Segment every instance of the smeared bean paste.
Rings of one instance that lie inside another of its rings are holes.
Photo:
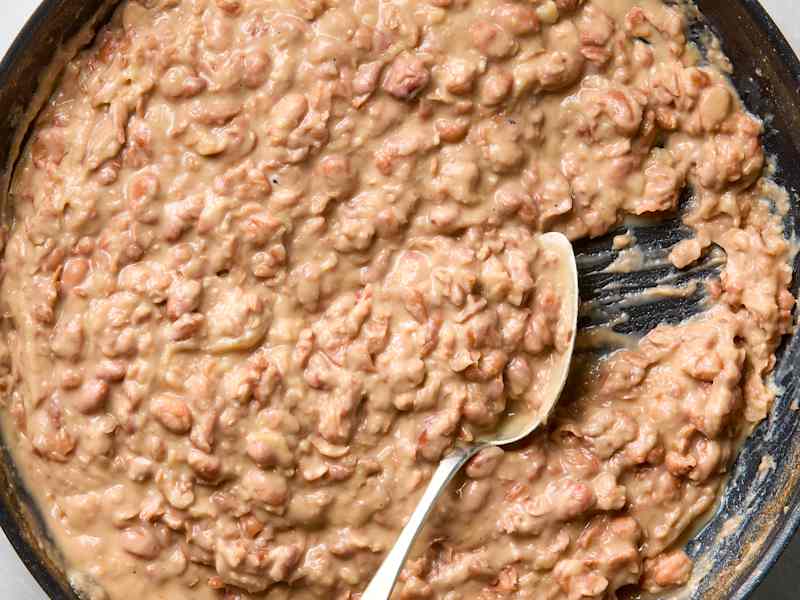
[[[532,403],[563,337],[558,290],[545,280],[552,258],[536,246],[538,232],[561,231],[573,239],[601,236],[630,216],[674,212],[682,190],[690,185],[695,198],[683,217],[695,235],[672,249],[671,261],[687,268],[714,244],[728,256],[719,278],[706,283],[710,309],[684,324],[658,327],[637,343],[606,358],[581,357],[550,426],[515,448],[480,453],[443,498],[402,574],[395,599],[612,599],[622,587],[657,591],[685,584],[693,566],[679,545],[682,537],[715,502],[742,435],[767,414],[774,395],[768,381],[777,345],[791,327],[790,254],[779,216],[765,200],[760,122],[745,111],[724,75],[687,43],[682,12],[655,0],[126,0],[88,48],[73,59],[38,123],[13,182],[14,211],[4,254],[2,291],[4,353],[0,352],[4,435],[68,565],[110,598],[356,600],[414,507],[437,461],[455,442],[496,426],[513,402]]]

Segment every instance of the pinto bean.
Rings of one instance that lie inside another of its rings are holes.
[[[401,100],[410,100],[417,96],[428,84],[430,80],[430,73],[422,60],[410,54],[406,53],[397,57],[389,67],[383,82],[383,89],[393,96]]]
[[[121,534],[121,538],[120,542],[123,549],[127,552],[139,558],[152,560],[159,555],[161,548],[155,535],[151,528],[144,526],[137,526],[125,529]]]
[[[183,434],[188,433],[191,428],[193,421],[192,414],[186,401],[179,397],[169,394],[162,394],[152,399],[150,409],[151,414],[163,427],[172,432],[178,434]]]

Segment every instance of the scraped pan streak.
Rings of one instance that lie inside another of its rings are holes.
[[[800,398],[800,368],[800,337],[788,338],[779,352],[774,381],[780,391],[770,418],[759,425],[742,450],[731,473],[731,479],[714,519],[689,543],[688,552],[696,561],[695,577],[687,589],[678,592],[677,597],[694,600],[742,600],[748,597],[786,546],[800,523],[800,471],[793,466],[800,463],[800,436],[796,435],[800,413],[793,409]],[[776,162],[776,181],[789,191],[791,206],[786,225],[787,233],[796,237],[800,223],[800,169],[796,168],[800,157],[800,62],[757,0],[698,0],[698,5],[705,19],[692,24],[691,39],[702,40],[709,30],[718,36],[735,69],[732,79],[748,109],[764,120],[764,146]],[[45,0],[12,46],[0,66],[0,140],[0,164],[4,165],[0,189],[7,190],[17,152],[35,106],[40,79],[60,47],[95,19],[102,20],[108,13],[108,0]],[[30,498],[24,490],[3,445],[0,472],[0,523],[19,555],[50,598],[57,600],[77,600],[58,561],[58,553],[47,540]],[[646,327],[653,314],[630,326],[632,332]],[[674,316],[693,310],[691,302],[682,303]],[[584,284],[584,299],[592,299],[593,287]],[[791,290],[798,294],[797,276]],[[774,463],[761,461],[767,455]]]

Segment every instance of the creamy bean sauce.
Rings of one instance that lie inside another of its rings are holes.
[[[456,443],[496,427],[511,405],[535,408],[551,366],[569,335],[557,286],[546,276],[559,266],[537,243],[538,233],[555,229],[574,239],[603,235],[629,215],[655,215],[674,210],[686,185],[695,193],[684,219],[695,235],[672,249],[672,263],[687,268],[714,244],[728,255],[720,278],[705,283],[711,306],[699,319],[664,327],[604,359],[583,355],[575,364],[571,383],[548,427],[511,450],[489,449],[475,458],[443,498],[402,574],[395,599],[611,599],[623,588],[656,592],[686,583],[693,567],[679,540],[715,502],[741,436],[768,413],[774,394],[768,379],[780,339],[791,328],[790,247],[766,195],[760,121],[747,114],[724,76],[686,42],[684,16],[659,0],[127,0],[92,44],[71,61],[39,121],[13,182],[14,221],[7,231],[2,286],[4,350],[0,355],[5,437],[76,582],[105,598],[357,599],[415,505],[438,459]]]

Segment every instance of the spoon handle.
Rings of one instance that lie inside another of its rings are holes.
[[[409,552],[429,513],[449,482],[466,462],[485,446],[475,445],[464,447],[458,447],[441,461],[415,510],[400,534],[395,544],[376,573],[362,596],[360,600],[388,600]]]

